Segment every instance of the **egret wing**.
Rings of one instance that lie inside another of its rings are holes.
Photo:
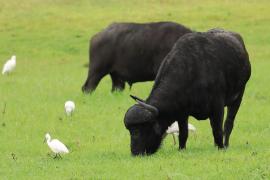
[[[51,147],[54,152],[59,153],[68,153],[69,151],[65,145],[60,141],[57,139],[55,139],[51,141]]]

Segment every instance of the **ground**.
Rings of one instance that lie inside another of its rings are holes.
[[[216,1],[182,0],[162,0],[154,1],[132,0],[128,1],[122,0],[79,0],[75,1],[69,0],[0,0],[0,66],[13,54],[17,54],[17,69],[9,76],[0,76],[0,173],[1,179],[270,179],[270,172],[270,120],[270,87],[269,83],[270,51],[270,1],[266,0],[257,1],[253,0]],[[241,107],[236,119],[231,138],[231,147],[225,151],[219,151],[214,147],[209,121],[197,121],[191,117],[189,122],[195,125],[197,129],[196,134],[190,134],[186,151],[179,152],[177,146],[173,145],[172,137],[167,137],[158,153],[148,157],[131,157],[129,146],[129,134],[123,123],[123,117],[128,108],[135,103],[128,95],[133,94],[143,98],[147,98],[152,86],[152,82],[135,84],[130,92],[128,88],[122,93],[110,93],[111,81],[108,76],[104,78],[93,95],[84,95],[81,91],[81,87],[86,79],[88,69],[83,66],[88,62],[88,45],[90,37],[112,22],[131,22],[176,21],[198,31],[203,31],[215,27],[220,27],[239,32],[244,38],[252,66],[252,76],[248,83]],[[53,138],[58,138],[66,144],[72,152],[61,159],[53,159],[49,149],[43,141],[46,132],[50,133]],[[66,117],[64,113],[64,104],[65,100],[75,100],[76,108],[73,118]],[[2,112],[6,103],[5,113]]]

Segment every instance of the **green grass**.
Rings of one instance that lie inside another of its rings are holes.
[[[270,174],[270,120],[270,87],[269,83],[270,51],[270,2],[266,0],[257,1],[253,0],[216,1],[182,0],[137,1],[95,0],[46,0],[12,0],[8,1],[0,0],[0,66],[14,53],[17,55],[17,69],[11,76],[0,76],[0,108],[2,112],[5,101],[7,105],[5,114],[0,113],[0,179],[270,179]],[[239,32],[243,36],[250,55],[252,66],[252,76],[247,86],[242,105],[238,114],[231,138],[231,147],[226,151],[219,151],[214,148],[209,121],[200,122],[190,118],[190,122],[197,127],[197,133],[189,137],[186,151],[179,152],[170,137],[165,140],[159,152],[152,156],[135,158],[130,155],[129,142],[129,134],[123,123],[123,118],[126,111],[135,102],[127,96],[131,93],[146,99],[151,89],[152,82],[136,84],[130,92],[127,88],[123,93],[110,94],[111,82],[109,77],[104,78],[94,94],[90,96],[81,93],[81,87],[86,78],[87,70],[83,65],[88,62],[88,43],[91,36],[105,27],[110,23],[121,21],[143,22],[156,21],[176,21],[199,31],[204,31],[213,27],[221,27]],[[55,160],[48,156],[49,150],[43,140],[46,132],[50,132],[52,136],[61,139],[72,151],[62,159]],[[67,99],[75,100],[76,106],[76,111],[72,119],[65,117],[63,106]],[[17,161],[13,160],[12,153],[16,155]]]

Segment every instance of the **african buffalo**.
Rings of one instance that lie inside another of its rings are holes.
[[[198,32],[190,33],[183,36],[178,40],[161,65],[151,92],[146,101],[133,97],[138,103],[130,108],[125,114],[124,123],[130,133],[131,139],[131,151],[133,155],[151,154],[157,151],[162,141],[162,138],[167,128],[176,120],[178,121],[180,134],[179,135],[179,149],[185,148],[188,135],[188,117],[192,116],[199,120],[204,120],[209,118],[214,138],[214,143],[220,148],[229,147],[229,139],[233,126],[234,120],[239,108],[245,88],[246,84],[250,77],[251,73],[251,68],[248,55],[243,40],[239,34],[219,29],[213,29],[206,32],[200,33]],[[224,134],[223,131],[224,106],[227,106],[227,117],[224,126]]]
[[[102,31],[93,36],[90,42],[89,57],[89,70],[87,79],[82,88],[83,92],[90,92],[94,91],[100,81],[105,75],[110,74],[112,81],[112,91],[119,90],[123,90],[126,82],[132,87],[132,83],[154,80],[161,62],[174,45],[178,38],[187,33],[191,33],[191,30],[179,24],[171,22],[158,22],[156,23],[148,23],[144,24],[132,23],[114,23]]]

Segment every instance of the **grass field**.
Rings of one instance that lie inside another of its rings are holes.
[[[0,113],[6,104],[6,112],[0,114],[0,179],[270,179],[270,86],[269,82],[270,54],[270,1],[266,0],[203,1],[197,0],[151,0],[147,1],[139,0],[120,1],[114,0],[79,0],[75,1],[71,0],[0,0],[0,66],[13,54],[17,54],[17,68],[11,76],[0,76]],[[160,21],[176,21],[198,31],[204,31],[213,27],[221,27],[239,32],[243,36],[249,53],[252,66],[252,75],[247,87],[231,138],[231,147],[226,151],[219,151],[214,147],[209,121],[197,121],[191,118],[189,122],[195,125],[197,129],[196,135],[191,134],[189,138],[186,151],[180,153],[170,137],[165,140],[159,152],[149,157],[131,157],[129,147],[129,134],[123,123],[123,118],[126,111],[135,102],[129,98],[129,94],[134,94],[146,99],[151,89],[152,82],[135,84],[131,91],[127,89],[122,93],[110,94],[111,82],[110,77],[105,77],[98,87],[96,92],[90,96],[82,94],[81,87],[87,77],[87,69],[82,66],[88,62],[88,43],[91,36],[105,27],[112,22],[122,22],[125,21],[139,22]],[[43,141],[46,132],[61,140],[70,148],[71,152],[62,159],[54,159],[48,155],[50,151]],[[72,118],[66,118],[64,111],[64,102],[69,99],[75,100],[76,106],[76,112]]]

